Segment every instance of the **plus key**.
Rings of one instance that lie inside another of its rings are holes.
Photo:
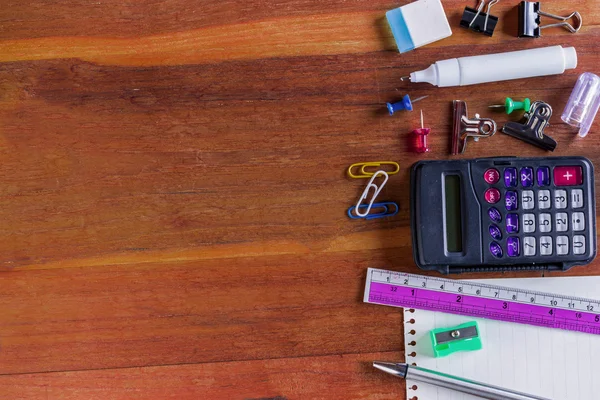
[[[583,171],[582,167],[578,166],[563,166],[559,167],[555,167],[553,175],[555,184],[557,186],[578,186],[583,184]]]

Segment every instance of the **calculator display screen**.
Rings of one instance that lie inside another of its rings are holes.
[[[446,251],[450,253],[455,253],[462,252],[462,226],[461,222],[462,218],[461,207],[461,200],[460,196],[461,186],[460,176],[456,175],[445,175],[445,182],[444,190],[445,194],[445,223],[446,245]]]

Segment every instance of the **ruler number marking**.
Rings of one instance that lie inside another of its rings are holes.
[[[464,315],[487,317],[493,319],[526,323],[543,326],[600,334],[600,302],[569,296],[562,297],[540,292],[509,288],[499,286],[434,278],[416,275],[378,270],[371,270],[369,285],[377,284],[369,294],[369,301],[385,305],[406,306],[419,306],[424,309],[434,310],[445,310],[449,312]],[[424,291],[419,293],[420,288]]]

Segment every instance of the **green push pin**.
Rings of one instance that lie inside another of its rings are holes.
[[[505,108],[506,114],[510,114],[517,110],[523,110],[527,113],[531,107],[531,102],[529,98],[525,98],[522,102],[515,101],[509,97],[507,97],[504,105],[493,105],[488,108]]]

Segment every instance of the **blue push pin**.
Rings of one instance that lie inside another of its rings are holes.
[[[390,115],[394,115],[394,113],[402,110],[413,111],[413,104],[429,96],[419,97],[412,102],[408,94],[402,98],[402,101],[394,103],[386,103]]]

